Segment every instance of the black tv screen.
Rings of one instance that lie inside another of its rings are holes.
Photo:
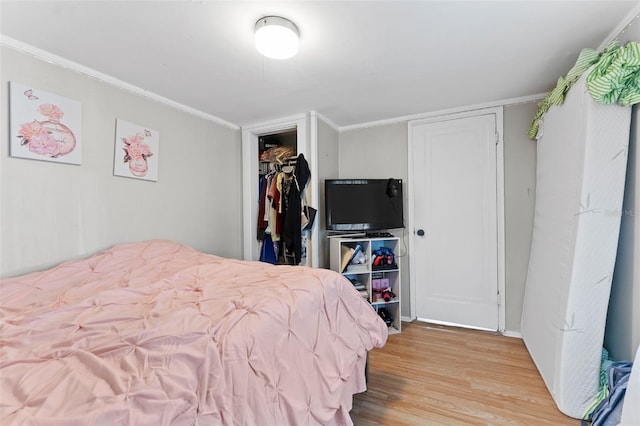
[[[403,216],[402,179],[326,179],[325,184],[325,201],[326,229],[333,231],[363,231],[392,229],[404,227]]]

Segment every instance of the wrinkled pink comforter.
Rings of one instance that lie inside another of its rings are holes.
[[[119,245],[88,259],[68,262],[46,271],[1,281],[0,296],[0,425],[277,425],[352,424],[349,415],[353,393],[364,391],[364,361],[368,350],[384,345],[387,337],[386,325],[343,277],[331,271],[225,259],[165,240]]]

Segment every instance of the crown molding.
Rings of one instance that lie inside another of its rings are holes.
[[[340,127],[334,122],[322,114],[316,111],[311,111],[310,113],[311,115],[316,117],[328,125],[334,130],[338,132],[340,131]]]
[[[258,131],[259,132],[265,131],[265,129],[280,130],[284,130],[290,128],[295,128],[298,123],[302,120],[307,119],[307,114],[305,113],[294,115],[261,122],[242,126],[241,128],[243,131],[254,132]]]
[[[123,81],[116,78],[80,64],[61,57],[52,53],[30,45],[15,39],[0,34],[0,46],[4,46],[27,54],[44,61],[58,66],[65,69],[71,70],[95,79],[101,82],[170,107],[229,128],[238,131],[241,127],[215,116],[185,105],[159,95]]]
[[[339,128],[340,132],[344,131],[348,131],[406,122],[416,120],[429,118],[452,114],[472,111],[490,108],[508,106],[533,102],[543,99],[546,93],[542,94],[538,94],[490,102],[435,111],[426,113],[422,113],[386,119],[353,125],[343,126]]]

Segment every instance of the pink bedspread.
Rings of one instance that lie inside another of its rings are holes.
[[[49,270],[1,281],[0,295],[0,425],[281,425],[350,424],[351,394],[365,390],[363,370],[367,350],[384,345],[388,334],[385,324],[345,279],[333,271],[232,260],[201,253],[188,247],[165,241],[119,245],[88,259],[68,262]]]

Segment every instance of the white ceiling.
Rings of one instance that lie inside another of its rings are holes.
[[[0,1],[0,33],[6,37],[43,50],[184,105],[241,126],[315,110],[341,126],[498,101],[543,93],[553,88],[558,77],[570,69],[582,47],[598,48],[639,2],[635,1],[393,1],[300,1],[280,2],[256,1]],[[295,58],[283,61],[265,59],[253,48],[254,23],[263,15],[279,15],[294,21],[301,32],[300,51]]]

